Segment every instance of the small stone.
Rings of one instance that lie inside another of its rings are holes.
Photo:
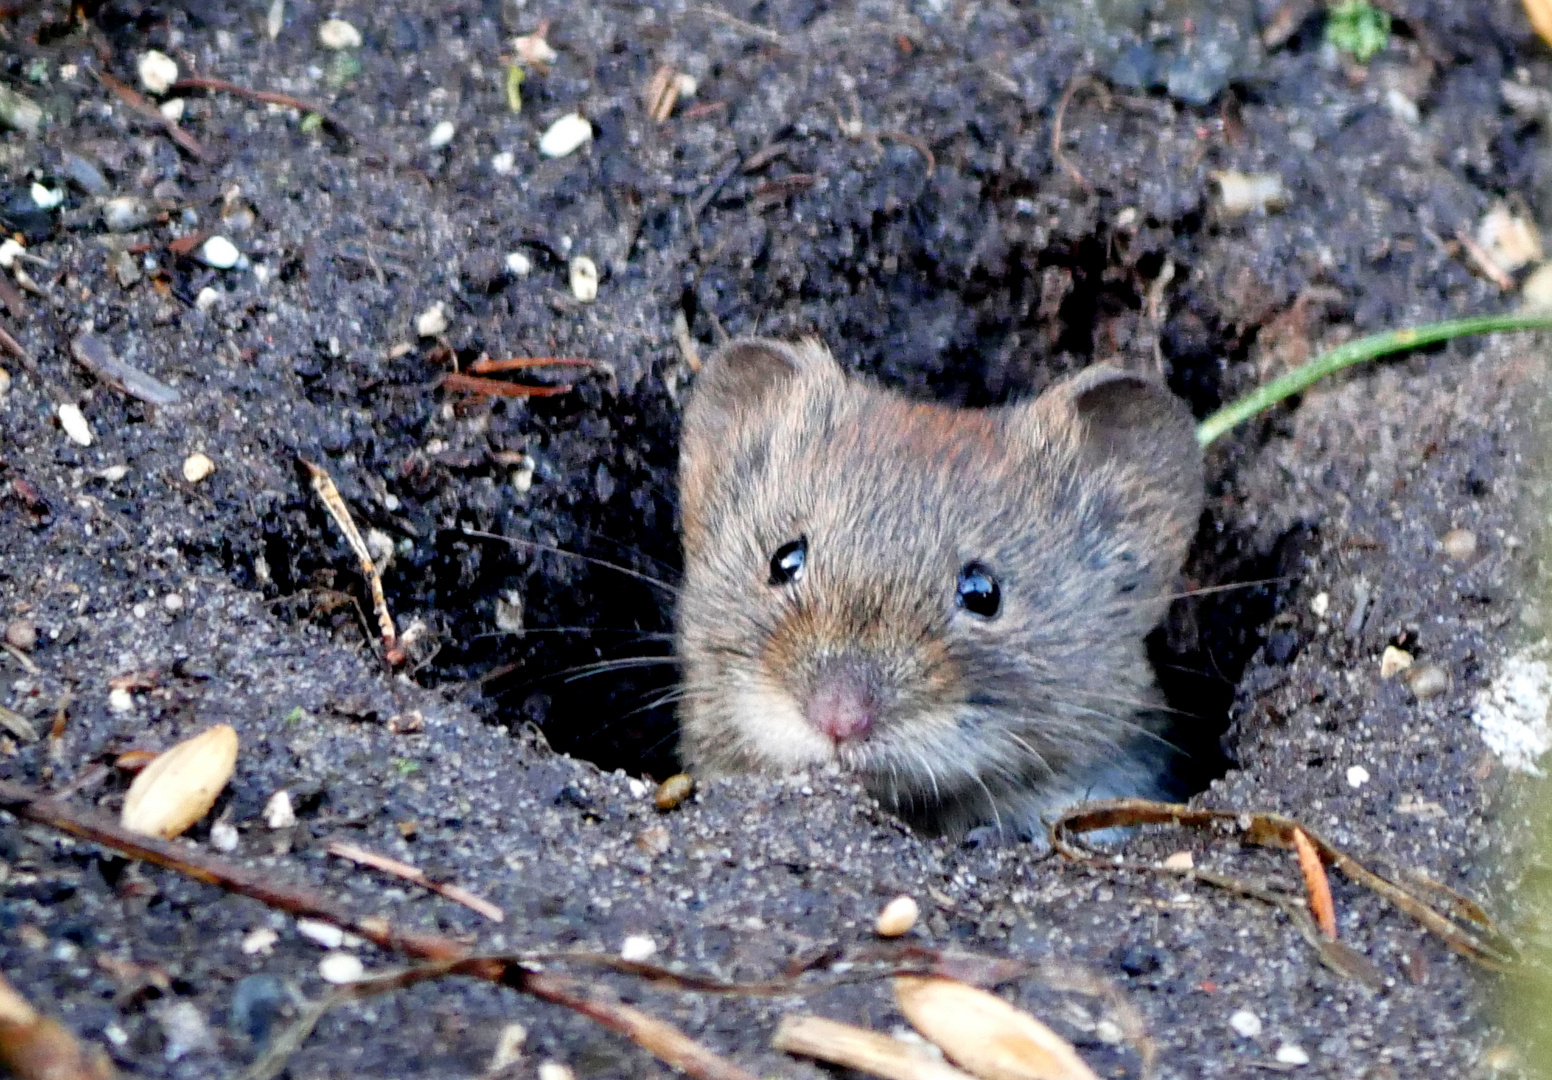
[[[548,43],[542,31],[513,38],[512,43],[514,53],[521,62],[529,65],[553,63],[558,58],[558,54]]]
[[[1193,853],[1189,851],[1179,851],[1167,856],[1162,865],[1167,869],[1175,871],[1190,870],[1194,868],[1194,860]]]
[[[592,138],[593,130],[590,122],[579,113],[573,112],[560,117],[542,134],[538,146],[541,155],[550,158],[559,158],[571,154]]]
[[[51,188],[41,183],[36,182],[31,185],[30,194],[34,203],[40,210],[49,211],[57,208],[64,200],[64,190],[60,188]]]
[[[699,87],[698,80],[693,76],[686,73],[679,73],[674,80],[680,97],[686,98],[693,97],[697,92]]]
[[[230,853],[235,851],[239,844],[239,834],[237,828],[230,821],[218,821],[212,825],[210,833],[210,844],[214,849],[223,853]]]
[[[515,154],[510,151],[502,151],[492,157],[490,163],[492,169],[497,175],[506,176],[511,174],[515,168]]]
[[[293,991],[280,979],[270,974],[249,975],[238,982],[233,993],[228,1013],[228,1030],[249,1040],[255,1047],[265,1047],[276,1027],[285,1027],[287,1011],[295,1002]],[[254,931],[249,937],[256,936],[263,931]]]
[[[430,148],[437,149],[447,146],[453,139],[456,133],[456,126],[450,121],[444,120],[437,123],[433,128],[428,137],[427,143]]]
[[[19,131],[28,136],[36,136],[41,127],[44,117],[43,109],[32,100],[6,86],[0,85],[0,123]]]
[[[93,442],[93,434],[81,408],[73,403],[62,403],[57,408],[56,413],[66,435],[74,443],[83,447],[91,446]]]
[[[1531,219],[1514,214],[1507,205],[1500,203],[1491,208],[1478,226],[1476,238],[1478,244],[1491,262],[1506,273],[1512,273],[1528,264],[1540,262],[1544,255],[1539,230]]]
[[[121,714],[133,711],[134,707],[133,697],[129,690],[121,687],[115,687],[109,693],[108,702],[110,710]]]
[[[1347,784],[1352,788],[1356,789],[1360,788],[1370,780],[1370,773],[1366,768],[1360,765],[1355,765],[1348,768],[1345,775]]]
[[[579,255],[570,260],[569,283],[573,295],[582,302],[592,302],[598,295],[599,277],[596,265],[589,257]]]
[[[275,929],[268,927],[261,927],[253,930],[244,936],[240,945],[241,951],[246,955],[268,955],[278,941],[279,935]]]
[[[661,811],[669,811],[675,809],[691,795],[694,789],[694,780],[689,774],[681,773],[668,777],[659,787],[655,796],[655,805]]]
[[[1301,1066],[1309,1064],[1310,1060],[1308,1053],[1296,1044],[1284,1044],[1278,1048],[1275,1054],[1276,1061],[1282,1064],[1296,1066]]]
[[[165,1040],[163,1055],[167,1062],[176,1062],[193,1052],[215,1050],[216,1042],[202,1011],[192,1001],[174,1001],[153,1009],[163,1029]]]
[[[1521,309],[1527,313],[1538,313],[1552,311],[1552,261],[1542,264],[1529,274],[1521,286]]]
[[[139,282],[143,276],[139,263],[131,253],[121,249],[113,255],[111,261],[111,267],[117,281],[122,288],[130,288]]]
[[[158,110],[164,118],[171,122],[176,123],[182,119],[186,108],[186,100],[182,98],[173,98],[164,101],[158,106]]]
[[[1263,214],[1282,207],[1287,203],[1287,196],[1279,174],[1246,174],[1231,170],[1212,173],[1211,178],[1219,185],[1222,209],[1228,216],[1238,216],[1254,212]]]
[[[212,460],[202,452],[197,452],[188,456],[182,464],[182,474],[185,480],[190,483],[198,483],[209,477],[215,470],[215,466]]]
[[[67,150],[61,157],[64,170],[69,179],[89,195],[101,197],[105,195],[112,189],[98,167],[85,157]]]
[[[26,249],[13,238],[7,237],[0,244],[0,268],[11,269],[15,264],[18,257],[24,254]]]
[[[664,826],[653,826],[644,830],[636,837],[635,842],[641,850],[654,857],[664,855],[671,849],[671,834]]]
[[[138,58],[137,69],[141,85],[149,92],[155,95],[162,95],[178,80],[179,72],[178,65],[168,56],[156,50],[148,50]]]
[[[6,624],[4,632],[4,639],[7,644],[22,652],[30,652],[36,647],[38,636],[35,624],[24,618],[17,618]]]
[[[646,935],[630,935],[624,938],[620,951],[621,958],[629,962],[643,962],[647,960],[657,952],[657,945],[651,937]]]
[[[880,911],[875,924],[875,931],[880,936],[888,938],[900,937],[905,934],[915,925],[920,913],[919,906],[915,899],[908,895],[900,895],[889,901]]]
[[[185,606],[185,601],[181,594],[177,593],[168,593],[163,598],[163,608],[172,615],[182,611]]]
[[[497,629],[504,633],[513,634],[521,634],[524,628],[524,601],[522,593],[518,590],[504,590],[496,596],[494,616]]]
[[[206,265],[216,269],[230,269],[238,265],[242,258],[240,250],[226,237],[219,235],[212,235],[200,247],[200,261]]]
[[[0,368],[0,399],[2,399],[9,393],[12,383],[12,378],[9,372],[5,368]]]
[[[1450,682],[1448,673],[1436,664],[1424,664],[1411,667],[1404,677],[1414,697],[1419,700],[1427,700],[1442,694],[1449,688]]]
[[[552,1061],[546,1061],[539,1065],[537,1071],[537,1080],[576,1080],[574,1072],[566,1065]]]
[[[1390,679],[1400,672],[1410,668],[1413,662],[1411,653],[1392,645],[1386,647],[1381,657],[1380,670],[1380,678],[1385,679]]]
[[[1125,1034],[1121,1026],[1114,1021],[1107,1019],[1102,1019],[1095,1024],[1093,1034],[1100,1042],[1113,1046],[1120,1045],[1125,1039]]]
[[[1477,538],[1474,532],[1459,528],[1448,531],[1440,540],[1444,551],[1449,557],[1458,561],[1468,560],[1475,555],[1477,548]]]
[[[433,338],[439,336],[447,330],[449,322],[442,302],[437,302],[420,314],[416,320],[416,328],[418,336],[425,338]]]
[[[206,286],[196,295],[195,304],[196,309],[203,313],[207,313],[219,302],[220,294],[214,287]]]
[[[139,229],[151,221],[153,214],[151,207],[146,201],[134,196],[121,196],[106,200],[102,207],[102,219],[105,227],[111,232],[122,233]]]
[[[311,918],[298,918],[297,929],[302,936],[327,949],[339,949],[345,944],[346,933],[334,924]]]
[[[365,975],[364,965],[360,958],[351,953],[339,951],[329,953],[318,964],[319,975],[327,982],[337,985],[349,984],[360,981]]]
[[[522,1024],[513,1022],[505,1025],[499,1034],[495,1049],[486,1070],[486,1075],[495,1076],[521,1060],[523,1047],[526,1041],[527,1030]]]
[[[1329,611],[1330,603],[1330,598],[1327,592],[1322,591],[1314,596],[1310,602],[1310,609],[1315,616],[1320,619],[1324,619]]]
[[[1232,1014],[1229,1019],[1229,1025],[1236,1033],[1245,1038],[1254,1038],[1260,1034],[1263,1027],[1261,1019],[1253,1012],[1241,1009]]]
[[[103,480],[109,483],[116,483],[122,480],[128,475],[129,469],[127,465],[119,464],[104,468],[98,474]]]
[[[296,826],[297,820],[291,798],[287,789],[279,789],[267,800],[263,812],[264,819],[270,829],[277,830]]]
[[[510,252],[505,257],[504,264],[506,271],[514,277],[525,278],[532,272],[533,266],[531,258],[523,252]]]
[[[318,32],[319,43],[325,48],[338,51],[356,49],[362,45],[362,37],[358,29],[346,20],[335,18],[331,18],[320,24]]]

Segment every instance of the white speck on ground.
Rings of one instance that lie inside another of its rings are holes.
[[[1548,665],[1549,645],[1544,639],[1510,655],[1489,687],[1477,694],[1472,717],[1488,747],[1510,768],[1533,775],[1542,775],[1536,763],[1552,744],[1552,734],[1547,725],[1547,711],[1552,702],[1552,668]]]

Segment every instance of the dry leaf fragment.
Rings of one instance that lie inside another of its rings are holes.
[[[126,796],[120,819],[123,827],[137,833],[171,839],[181,834],[208,812],[234,772],[239,745],[237,733],[229,725],[216,725],[162,753],[136,776]]]
[[[924,1056],[924,1047],[914,1047],[904,1041],[882,1033],[811,1015],[784,1016],[771,1040],[773,1047],[784,1052],[810,1057],[892,1080],[972,1080],[967,1074],[943,1062]]]
[[[1320,929],[1328,938],[1335,939],[1337,935],[1334,907],[1328,879],[1320,857],[1313,844],[1300,827],[1293,827],[1292,838],[1309,897],[1310,908]]]
[[[1066,1041],[1034,1017],[990,993],[953,980],[916,977],[898,977],[893,980],[897,1002],[903,1014],[920,1033],[942,1049],[951,1060],[984,1080],[1099,1080]]]

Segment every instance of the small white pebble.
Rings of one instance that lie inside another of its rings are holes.
[[[185,606],[185,601],[181,594],[177,593],[168,593],[163,598],[163,606],[166,611],[170,613],[177,613],[183,610]]]
[[[1108,1045],[1119,1045],[1124,1041],[1125,1035],[1120,1025],[1110,1019],[1102,1019],[1096,1023],[1093,1033],[1098,1040]]]
[[[201,452],[197,452],[188,456],[182,464],[182,474],[185,480],[190,483],[198,483],[207,478],[215,471],[215,465],[211,458]]]
[[[1254,1038],[1260,1034],[1263,1027],[1261,1019],[1252,1011],[1241,1009],[1232,1014],[1229,1019],[1229,1024],[1236,1033],[1245,1038]]]
[[[131,611],[134,618],[138,620],[145,618],[149,612],[148,606],[143,602],[138,602],[132,606]]]
[[[554,1061],[546,1061],[539,1065],[537,1071],[538,1080],[575,1080],[575,1074],[568,1066]]]
[[[93,434],[81,408],[73,403],[62,403],[56,408],[57,416],[66,435],[74,443],[84,448],[93,444]]]
[[[129,690],[121,687],[111,689],[108,698],[109,709],[118,713],[127,713],[133,711],[134,707],[133,697]]]
[[[216,269],[230,269],[236,266],[241,259],[241,252],[230,239],[218,234],[210,237],[200,246],[200,261],[206,265]]]
[[[1477,548],[1477,536],[1469,530],[1456,528],[1449,531],[1441,539],[1441,545],[1446,554],[1452,559],[1459,561],[1468,560],[1475,555]]]
[[[104,468],[98,474],[103,480],[109,483],[116,483],[124,479],[129,474],[129,468],[127,465],[119,464]]]
[[[344,19],[331,18],[320,24],[318,32],[319,43],[325,48],[333,50],[345,50],[359,48],[362,44],[362,37],[358,29]]]
[[[25,248],[13,238],[7,237],[0,245],[0,268],[11,269],[19,255],[25,254]]]
[[[138,58],[137,69],[141,85],[152,94],[159,95],[163,94],[178,80],[179,72],[178,65],[168,56],[156,50],[148,50]]]
[[[1317,618],[1324,619],[1328,612],[1330,604],[1330,598],[1327,592],[1322,591],[1314,596],[1310,602],[1310,608],[1312,612]]]
[[[1353,765],[1346,770],[1346,781],[1349,786],[1355,789],[1360,788],[1370,780],[1370,773],[1366,768],[1360,765]]]
[[[320,961],[318,968],[320,976],[327,982],[337,985],[359,982],[365,975],[364,965],[360,958],[349,952],[331,952]]]
[[[158,106],[158,110],[164,118],[171,122],[176,123],[182,119],[186,108],[186,100],[182,98],[172,98],[164,101]]]
[[[644,962],[657,952],[657,945],[651,937],[646,935],[630,935],[624,938],[620,951],[621,959],[632,962]]]
[[[889,901],[881,910],[876,920],[875,929],[880,936],[890,938],[903,936],[915,925],[920,913],[918,902],[909,895],[900,895]]]
[[[210,286],[206,286],[196,295],[195,304],[196,309],[203,313],[209,312],[219,301],[220,295],[216,289]]]
[[[1189,851],[1178,851],[1170,855],[1163,861],[1163,865],[1166,869],[1178,871],[1193,869],[1194,865],[1193,853]]]
[[[1405,677],[1406,681],[1415,698],[1419,700],[1427,700],[1445,692],[1449,688],[1450,682],[1448,673],[1436,664],[1422,664],[1409,669]]]
[[[442,302],[437,302],[420,314],[416,320],[416,328],[418,336],[425,338],[432,338],[438,336],[447,330],[449,321]]]
[[[291,798],[287,789],[278,789],[267,801],[262,814],[269,828],[276,830],[293,827],[297,822]]]
[[[502,151],[492,157],[490,163],[492,170],[499,175],[503,176],[510,175],[515,169],[515,154],[510,151]]]
[[[526,253],[513,251],[507,254],[504,261],[506,271],[516,277],[522,278],[526,277],[532,272],[533,264],[531,259]]]
[[[486,1068],[486,1075],[491,1076],[498,1075],[522,1059],[522,1050],[527,1038],[527,1028],[520,1023],[513,1022],[505,1025],[500,1032],[492,1057]]]
[[[30,192],[33,202],[39,209],[47,211],[57,208],[64,201],[64,192],[62,188],[50,188],[43,184],[34,182],[31,186]]]
[[[571,154],[592,138],[593,130],[589,121],[578,113],[569,113],[556,120],[540,137],[538,148],[542,155],[549,158],[559,158]]]
[[[1296,1066],[1307,1065],[1310,1061],[1309,1054],[1296,1044],[1282,1044],[1275,1053],[1275,1058],[1279,1063]]]
[[[596,265],[590,257],[578,255],[570,261],[569,272],[569,283],[573,295],[582,302],[592,302],[598,295],[599,277]]]
[[[1380,670],[1381,679],[1390,679],[1400,672],[1410,668],[1413,662],[1412,654],[1393,645],[1386,647],[1381,657]]]
[[[218,821],[211,826],[210,835],[210,846],[220,852],[229,854],[237,849],[239,842],[239,835],[235,825],[228,821]]]
[[[297,930],[304,937],[328,949],[338,949],[344,944],[346,933],[334,924],[310,918],[298,918],[297,923]]]
[[[681,73],[676,76],[675,83],[680,97],[687,98],[693,97],[698,91],[698,80],[693,76],[686,73]]]
[[[246,934],[241,943],[241,951],[246,955],[267,955],[278,941],[278,932],[271,927],[260,927]]]
[[[435,149],[445,147],[452,141],[456,133],[456,127],[451,121],[443,120],[435,125],[429,134],[427,142],[430,148]]]
[[[645,798],[653,789],[644,781],[638,778],[632,777],[627,779],[627,785],[632,797],[638,799]]]
[[[1222,209],[1227,215],[1236,216],[1254,212],[1264,213],[1281,207],[1287,203],[1287,194],[1278,174],[1247,174],[1230,170],[1213,173],[1211,178],[1219,185]]]
[[[513,50],[521,62],[528,64],[553,63],[559,56],[548,43],[542,33],[535,33],[512,38]]]

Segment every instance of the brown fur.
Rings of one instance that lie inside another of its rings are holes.
[[[1092,367],[1027,403],[981,411],[914,402],[844,374],[821,344],[735,341],[708,360],[685,413],[680,467],[685,573],[677,617],[678,648],[684,667],[680,750],[691,768],[705,774],[790,770],[836,763],[859,774],[876,797],[914,821],[954,832],[985,821],[1029,832],[1045,810],[1084,795],[1150,794],[1163,759],[1154,736],[1159,700],[1142,640],[1163,615],[1202,507],[1202,462],[1189,413],[1164,387],[1112,369]],[[882,703],[878,720],[863,738],[835,743],[806,720],[803,703],[818,677],[838,664],[865,665]],[[988,566],[999,579],[1003,606],[995,619],[979,620],[955,606],[958,569],[972,560]],[[809,540],[805,576],[793,585],[769,582],[772,552],[802,535]]]

